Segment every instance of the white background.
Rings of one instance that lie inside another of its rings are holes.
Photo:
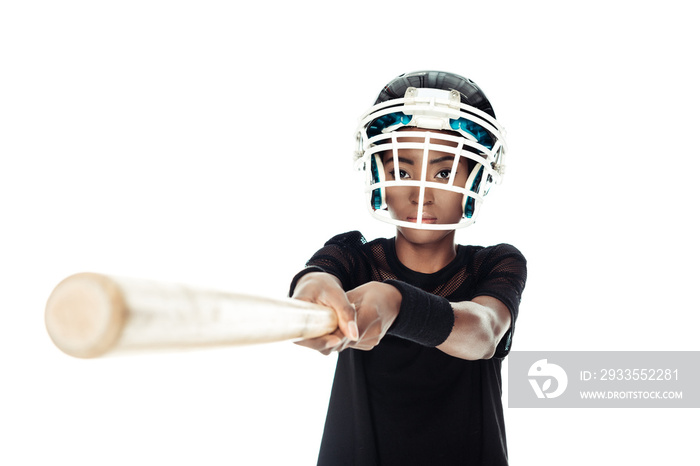
[[[289,343],[253,347],[84,361],[65,356],[52,345],[43,328],[43,306],[53,286],[70,273],[94,271],[283,297],[290,279],[332,234],[359,228],[369,238],[393,235],[391,227],[374,222],[364,209],[359,176],[351,168],[355,120],[372,102],[382,85],[402,72],[441,68],[471,77],[486,91],[509,135],[508,175],[488,196],[478,223],[459,233],[459,242],[476,244],[513,243],[529,258],[529,276],[513,348],[519,350],[697,350],[698,183],[698,35],[693,2],[377,2],[239,2],[137,1],[6,1],[0,11],[0,464],[24,465],[221,464],[314,464],[335,361]],[[694,462],[697,409],[541,410],[506,409],[511,464],[673,464]]]

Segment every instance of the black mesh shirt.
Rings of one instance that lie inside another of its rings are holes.
[[[388,335],[371,351],[347,349],[339,353],[318,463],[323,466],[422,465],[507,465],[507,450],[501,398],[501,361],[509,352],[521,295],[526,279],[526,260],[515,247],[505,244],[488,247],[459,245],[456,258],[442,270],[431,274],[415,272],[402,265],[396,256],[394,239],[378,239],[367,243],[360,232],[350,232],[333,237],[309,261],[306,268],[292,281],[291,294],[298,278],[309,271],[322,270],[338,277],[347,291],[370,281],[398,279],[454,302],[465,301],[485,295],[497,298],[509,308],[512,318],[512,326],[498,346],[495,356],[487,360],[468,361],[450,356],[435,348],[427,347]]]

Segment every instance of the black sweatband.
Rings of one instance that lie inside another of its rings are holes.
[[[450,303],[447,299],[427,292],[401,281],[393,280],[385,280],[384,282],[392,285],[400,291],[402,298],[399,314],[386,334],[409,340],[424,346],[433,347],[440,345],[446,340],[452,331],[454,324],[454,312]]]

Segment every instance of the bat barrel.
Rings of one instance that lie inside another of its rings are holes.
[[[110,276],[92,273],[81,273],[66,278],[55,287],[47,302],[45,316],[47,331],[58,348],[69,355],[81,358],[92,358],[119,352],[252,344],[321,336],[336,330],[337,320],[333,311],[321,306],[289,298],[275,299],[210,290],[197,289],[182,285]]]

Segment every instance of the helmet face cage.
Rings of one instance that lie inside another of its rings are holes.
[[[365,170],[367,205],[372,215],[379,220],[399,226],[430,230],[446,230],[464,227],[474,223],[484,198],[492,183],[500,183],[504,170],[504,156],[506,151],[504,130],[495,119],[487,99],[474,84],[456,75],[438,72],[428,72],[447,76],[453,80],[461,79],[473,86],[491,114],[463,102],[464,94],[455,89],[445,89],[406,87],[404,96],[377,103],[362,116],[356,133],[357,143],[356,158],[358,167]],[[462,217],[457,223],[438,223],[424,222],[422,208],[418,208],[416,222],[393,218],[386,209],[386,190],[395,187],[412,187],[417,190],[417,205],[423,207],[427,189],[448,191],[462,196]],[[450,164],[450,169],[444,170],[437,179],[429,171],[430,156],[434,161],[436,156]],[[403,176],[407,161],[401,154],[423,154],[411,168],[413,176]],[[455,177],[459,164],[469,167],[468,176]],[[387,176],[384,164],[392,164],[393,176]],[[383,92],[390,88],[391,82]]]

